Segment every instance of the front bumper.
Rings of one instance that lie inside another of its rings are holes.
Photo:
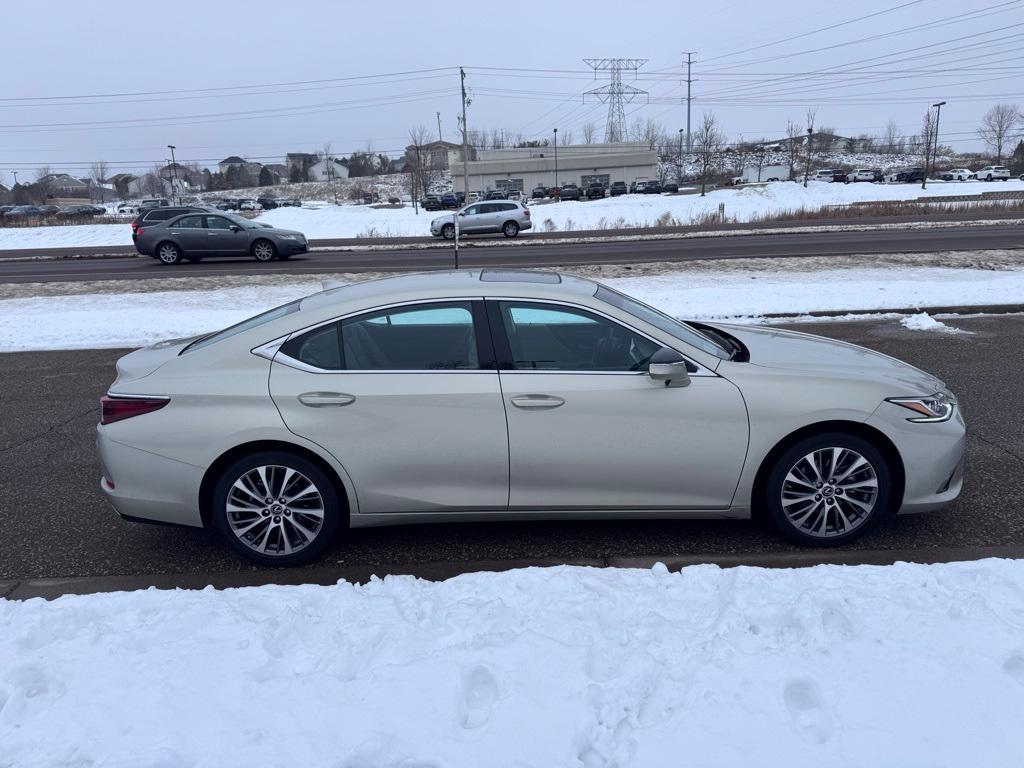
[[[97,446],[102,472],[100,487],[107,499],[122,517],[151,522],[203,527],[198,501],[203,472],[200,468],[119,443],[109,438],[102,427],[98,427]]]
[[[934,423],[915,423],[907,421],[908,410],[885,401],[868,420],[867,424],[876,427],[888,436],[897,448],[903,463],[905,479],[904,495],[898,513],[905,514],[932,511],[943,508],[957,499],[962,489],[965,472],[966,427],[959,404],[949,421]]]

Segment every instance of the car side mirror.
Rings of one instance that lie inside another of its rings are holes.
[[[690,383],[690,373],[696,373],[696,367],[684,358],[682,354],[675,350],[663,347],[652,356],[649,365],[648,372],[652,380],[665,382],[665,387],[687,387]]]
[[[229,226],[229,228],[232,232],[236,232],[236,233],[241,231],[241,227],[233,224]]]

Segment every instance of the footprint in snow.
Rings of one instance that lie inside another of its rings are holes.
[[[463,674],[460,682],[458,694],[458,713],[459,721],[463,728],[471,729],[479,727],[487,723],[500,695],[498,683],[493,674],[485,666],[479,665],[468,669]]]
[[[792,719],[795,728],[802,739],[809,744],[823,744],[828,741],[831,735],[831,727],[830,718],[824,706],[820,690],[816,682],[810,679],[805,678],[788,681],[783,690],[783,699]]]
[[[1003,664],[1003,670],[1014,679],[1018,683],[1024,686],[1024,655],[1020,654],[1015,654],[1007,659]]]

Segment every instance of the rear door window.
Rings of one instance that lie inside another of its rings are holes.
[[[188,216],[184,216],[172,223],[172,226],[176,229],[194,229],[203,228],[203,217],[198,215],[190,215]]]
[[[340,321],[344,366],[348,370],[384,370],[407,371],[478,369],[479,361],[471,301],[413,305],[369,313]]]

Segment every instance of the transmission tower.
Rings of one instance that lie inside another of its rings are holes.
[[[646,63],[647,59],[609,58],[583,60],[595,71],[595,79],[598,71],[610,71],[610,84],[586,92],[583,97],[593,96],[602,102],[608,104],[608,112],[605,137],[605,143],[620,142],[624,140],[626,131],[624,105],[635,100],[638,96],[648,96],[648,92],[622,82],[622,70],[631,70],[635,72]]]

